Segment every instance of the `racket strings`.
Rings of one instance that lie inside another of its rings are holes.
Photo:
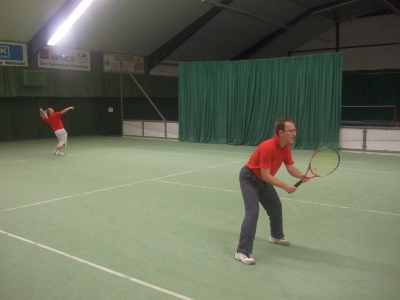
[[[336,151],[330,148],[326,148],[322,149],[314,155],[310,163],[310,170],[314,175],[318,176],[322,176],[327,175],[331,173],[338,167],[339,163],[340,162],[339,157]]]

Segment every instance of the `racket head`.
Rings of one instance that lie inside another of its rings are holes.
[[[309,167],[309,171],[316,177],[321,177],[326,176],[334,172],[338,167],[340,163],[340,156],[338,152],[334,149],[330,147],[324,147],[317,150],[313,155],[310,162]]]

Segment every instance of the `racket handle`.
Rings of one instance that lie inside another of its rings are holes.
[[[294,185],[296,188],[300,186],[302,184],[302,180],[300,180],[295,184]]]

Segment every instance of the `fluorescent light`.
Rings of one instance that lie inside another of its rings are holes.
[[[67,19],[66,21],[61,24],[61,25],[52,36],[47,43],[47,45],[53,46],[57,44],[61,39],[68,31],[72,26],[74,23],[83,13],[89,6],[93,1],[94,0],[82,0],[80,3]]]

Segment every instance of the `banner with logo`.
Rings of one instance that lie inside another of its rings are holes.
[[[126,67],[122,67],[122,72],[127,73],[126,68],[130,71],[128,72],[139,74],[144,74],[144,58],[140,56],[127,55],[107,53],[103,53],[103,60],[104,72],[120,72],[120,62],[122,61]]]
[[[20,43],[2,42],[0,40],[0,66],[13,66],[26,67],[28,66],[27,49],[27,45],[25,44]]]
[[[51,47],[47,46],[42,49],[38,55],[38,67],[45,68],[66,69],[71,70],[90,71],[90,51],[71,49],[67,48],[55,47]]]

